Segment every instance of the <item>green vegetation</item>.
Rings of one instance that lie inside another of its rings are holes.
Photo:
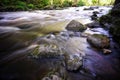
[[[84,0],[79,0],[78,4],[76,5],[80,6],[84,6],[85,4],[86,3],[82,1]]]
[[[21,10],[29,10],[34,9],[32,10],[37,9],[45,9],[43,8],[50,9],[55,9],[59,7],[59,9],[64,7],[79,6],[86,6],[101,5],[112,5],[114,2],[114,0],[0,0],[0,11],[14,11],[18,10],[16,11]]]
[[[115,6],[114,6],[110,12],[106,15],[103,15],[99,20],[101,25],[106,29],[108,29],[114,40],[120,44],[120,4],[119,4]]]

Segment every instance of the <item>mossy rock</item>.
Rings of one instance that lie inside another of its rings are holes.
[[[88,43],[92,44],[90,45],[96,48],[101,48],[99,49],[104,48],[108,48],[110,46],[110,42],[109,38],[105,35],[99,34],[94,34],[90,36],[87,38]]]
[[[82,32],[87,29],[87,27],[79,22],[75,20],[72,20],[66,27],[67,30],[69,31],[78,32]]]
[[[43,57],[56,57],[62,55],[62,53],[60,52],[62,52],[58,46],[53,44],[49,44],[43,43],[45,44],[41,44],[34,49],[31,53],[32,56],[36,58]]]
[[[112,23],[112,19],[111,15],[107,14],[109,15],[104,15],[101,17],[100,17],[99,21],[102,26],[102,27],[106,27],[105,24],[107,23],[108,24]]]
[[[75,55],[66,55],[65,53],[64,57],[65,55],[65,61],[67,70],[70,71],[75,71],[79,70],[83,63],[82,61],[82,57]]]

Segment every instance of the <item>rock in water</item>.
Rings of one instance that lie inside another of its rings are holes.
[[[73,56],[69,55],[66,55],[65,57],[65,61],[67,70],[71,71],[75,71],[79,69],[82,65],[82,57],[77,55],[71,55]]]
[[[60,55],[64,57],[65,67],[66,65],[67,70],[71,71],[75,71],[79,69],[82,65],[82,59],[84,55],[85,57],[86,49],[87,49],[86,40],[85,38],[75,37],[71,38],[67,38],[63,36],[59,35],[54,36],[52,35],[53,36],[48,36],[42,37],[38,40],[37,44],[41,45],[39,47],[35,47],[37,48],[33,51],[33,56],[36,57],[40,57],[38,56],[43,57],[43,56],[46,57],[53,57],[60,56]]]
[[[103,49],[103,53],[106,54],[110,54],[112,51],[108,49]]]
[[[90,36],[88,36],[87,40],[89,44],[90,42],[91,46],[98,48],[108,48],[110,46],[110,42],[109,38],[105,35],[99,34],[94,34]]]
[[[62,52],[60,48],[56,45],[52,44],[42,43],[44,44],[41,44],[34,49],[31,53],[32,56],[36,58],[43,57],[54,57],[62,55],[62,53],[60,52]]]
[[[73,20],[67,25],[66,29],[70,31],[79,32],[80,31],[81,32],[85,30],[86,28],[84,25],[79,22],[75,20]]]
[[[98,17],[96,12],[93,12],[93,16],[92,14],[91,19],[92,20],[98,21],[97,20]]]

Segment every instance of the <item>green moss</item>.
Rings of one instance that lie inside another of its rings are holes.
[[[109,42],[110,42],[109,38],[105,35],[99,34],[93,34],[93,35],[88,37],[87,40],[91,45],[92,46],[99,49],[106,48],[110,47],[109,46]]]
[[[93,34],[93,37],[103,39],[107,37],[104,35],[97,34]]]
[[[36,47],[35,47],[31,54],[33,57],[37,58],[39,54],[39,46],[38,46]]]
[[[102,26],[102,27],[106,27],[105,24],[108,23],[108,24],[112,23],[112,19],[111,15],[107,14],[109,15],[104,15],[101,17],[100,17],[99,21]]]

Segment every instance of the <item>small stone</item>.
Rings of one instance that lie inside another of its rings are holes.
[[[110,54],[112,51],[108,49],[103,49],[103,53],[106,54]]]
[[[51,75],[51,80],[63,80],[61,78],[56,75]]]
[[[51,80],[49,77],[45,77],[41,80]]]

